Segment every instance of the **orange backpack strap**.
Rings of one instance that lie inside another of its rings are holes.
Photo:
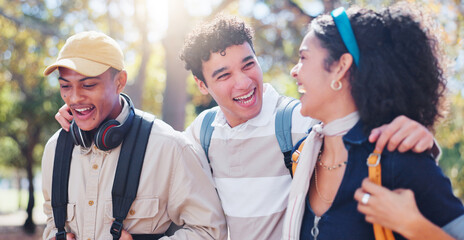
[[[297,164],[298,166],[300,154],[302,150],[305,143],[305,141],[301,141],[301,142],[297,150],[294,151],[292,155],[292,176],[294,176],[296,170]]]
[[[381,152],[374,150],[374,152],[370,154],[367,160],[367,163],[369,175],[369,180],[375,183],[376,184],[381,186],[381,166],[380,162],[381,158]],[[373,224],[375,239],[378,240],[393,240],[395,239],[393,234],[391,230],[384,227],[378,224]]]

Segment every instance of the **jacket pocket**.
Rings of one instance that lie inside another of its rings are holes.
[[[159,217],[156,217],[159,209],[159,198],[145,198],[143,199],[137,199],[132,203],[131,207],[128,212],[126,218],[123,222],[123,228],[131,233],[152,233],[154,229],[155,219],[159,219]],[[107,200],[105,204],[105,224],[108,224],[110,227],[114,219],[113,215],[112,202],[111,200]]]
[[[66,232],[74,233],[76,236],[80,234],[79,233],[76,215],[76,204],[74,203],[68,203],[67,206],[66,225],[67,225]]]

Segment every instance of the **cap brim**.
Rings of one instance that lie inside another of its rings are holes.
[[[59,67],[64,67],[75,71],[85,76],[92,77],[97,76],[103,73],[110,68],[110,66],[81,58],[68,58],[66,59],[61,59],[56,62],[45,69],[43,75],[47,76],[54,71]]]

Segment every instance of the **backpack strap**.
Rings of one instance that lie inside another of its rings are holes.
[[[305,143],[304,140],[308,137],[306,136],[305,136],[297,142],[292,151],[292,176],[295,174],[296,168],[299,162],[299,159],[300,155]]]
[[[202,147],[204,151],[209,164],[211,163],[210,162],[208,154],[212,134],[215,128],[211,125],[214,120],[217,113],[217,109],[210,109],[206,114],[204,118],[203,119],[200,131],[200,142]],[[211,171],[212,173],[212,168]]]
[[[292,167],[292,151],[293,147],[291,130],[292,122],[292,116],[294,108],[301,102],[293,98],[287,97],[283,97],[280,103],[277,108],[277,111],[275,119],[275,132],[281,151],[284,156],[284,163],[286,167],[289,171],[293,178]]]
[[[368,172],[369,180],[376,184],[381,186],[382,185],[381,180],[381,163],[380,165],[381,157],[381,151],[378,151],[374,150],[369,156],[366,162],[366,163],[368,167]],[[391,230],[376,223],[373,223],[373,227],[375,238],[377,240],[394,240],[395,238]]]
[[[113,239],[119,239],[123,228],[123,221],[126,217],[135,198],[138,189],[139,181],[147,145],[154,119],[151,115],[136,110],[136,113],[132,127],[122,145],[114,179],[112,191],[113,213],[114,220],[112,225],[110,231],[113,236]]]
[[[53,213],[55,225],[58,230],[56,234],[56,240],[66,240],[65,221],[66,221],[68,197],[68,185],[69,179],[70,165],[74,143],[72,137],[70,133],[63,130],[61,130],[58,138],[55,153],[53,172],[52,181],[52,195],[51,204],[53,209]]]
[[[154,120],[152,115],[137,110],[131,128],[122,145],[114,180],[112,193],[113,207],[113,216],[115,220],[112,225],[110,231],[114,239],[119,239],[122,229],[122,222],[126,217],[129,210],[136,196],[137,191],[146,148]],[[59,135],[56,146],[52,181],[52,205],[55,225],[58,229],[56,236],[57,240],[66,240],[65,224],[67,212],[69,176],[70,170],[70,166],[74,144],[71,134],[62,130]],[[134,239],[146,239],[144,238],[156,239],[161,238],[165,234],[139,234],[134,236]]]
[[[289,171],[292,176],[292,165],[291,154],[293,146],[292,139],[291,130],[293,109],[301,102],[293,98],[287,97],[282,97],[278,106],[276,115],[275,120],[275,132],[281,151],[284,156],[284,163],[286,167]],[[200,131],[200,142],[202,147],[204,151],[209,164],[210,164],[210,160],[208,154],[212,134],[215,128],[211,125],[214,120],[217,113],[217,109],[212,109],[208,111],[203,119]]]

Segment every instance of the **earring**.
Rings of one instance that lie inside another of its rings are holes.
[[[330,83],[331,88],[335,91],[339,91],[342,87],[342,83],[338,80],[332,80],[331,85]]]

